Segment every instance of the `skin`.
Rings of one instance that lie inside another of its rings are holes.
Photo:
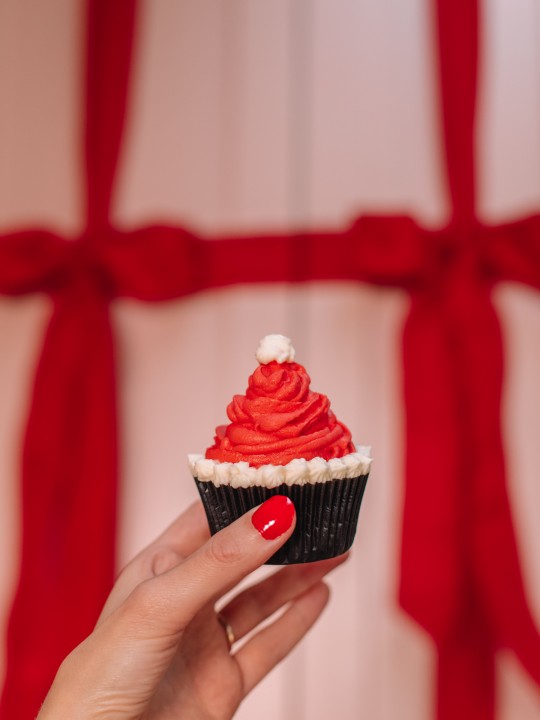
[[[121,573],[105,605],[93,633],[63,661],[37,720],[174,720],[227,720],[232,717],[245,696],[285,657],[315,623],[328,601],[329,591],[323,579],[326,574],[343,562],[346,556],[311,564],[286,567],[258,583],[231,596],[230,592],[248,575],[267,560],[290,537],[295,525],[274,541],[263,538],[251,523],[252,511],[210,539],[202,507],[198,502],[180,516],[158,539],[138,555]],[[222,614],[233,629],[237,641],[252,633],[248,639],[230,650],[224,629],[217,619],[215,606],[226,593],[229,600],[220,603]],[[279,616],[258,630],[259,624],[281,609]]]

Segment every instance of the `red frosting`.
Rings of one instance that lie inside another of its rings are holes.
[[[249,379],[249,385],[245,395],[235,395],[227,408],[227,414],[231,422],[228,426],[217,426],[213,446],[206,451],[205,457],[222,462],[235,462],[246,461],[255,468],[267,464],[284,465],[296,458],[312,459],[318,457],[329,460],[355,451],[349,430],[338,420],[330,409],[330,403],[327,397],[309,389],[310,379],[304,367],[294,362],[280,363],[273,361],[266,365],[260,365]]]

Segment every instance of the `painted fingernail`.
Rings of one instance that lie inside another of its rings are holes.
[[[294,505],[288,497],[281,495],[275,495],[263,503],[252,516],[252,523],[264,539],[271,540],[276,539],[284,533],[291,527],[295,513]]]

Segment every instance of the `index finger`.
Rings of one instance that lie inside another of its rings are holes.
[[[145,551],[151,550],[157,547],[168,546],[174,548],[177,553],[183,557],[187,557],[198,549],[208,540],[210,533],[202,504],[199,499],[190,505],[186,510],[169,525],[161,535],[157,537]]]
[[[179,633],[186,627],[198,611],[224,594],[251,572],[268,560],[287,540],[293,532],[295,523],[294,505],[288,497],[275,495],[258,507],[248,512],[235,522],[209,539],[200,549],[176,567],[139,585],[126,601],[124,610],[130,622],[135,618],[138,623],[132,624],[142,636],[153,636],[156,632],[172,635]]]
[[[176,518],[166,530],[129,562],[119,575],[98,619],[97,626],[121,605],[136,587],[144,581],[169,570],[201,547],[208,539],[210,534],[204,511],[200,501],[195,501],[180,516]]]

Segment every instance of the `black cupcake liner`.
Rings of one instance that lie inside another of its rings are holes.
[[[355,536],[360,508],[368,476],[367,474],[355,478],[331,480],[324,482],[301,485],[291,485],[283,484],[273,488],[254,486],[246,488],[233,488],[228,485],[215,486],[211,481],[202,482],[194,478],[205,509],[211,533],[215,534],[233,522],[246,512],[262,503],[273,495],[285,495],[291,499],[296,509],[296,527],[291,537],[265,564],[280,565],[311,562],[335,557],[344,553],[351,547]]]

